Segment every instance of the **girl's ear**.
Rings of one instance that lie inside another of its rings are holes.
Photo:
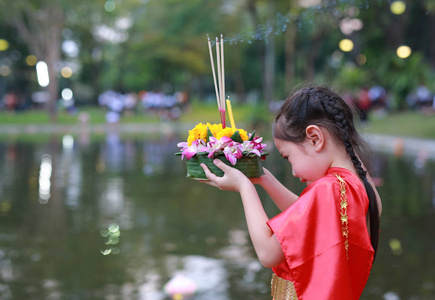
[[[314,147],[315,151],[319,152],[319,151],[323,149],[325,142],[325,136],[322,130],[316,125],[309,125],[306,129],[306,136],[309,144]]]

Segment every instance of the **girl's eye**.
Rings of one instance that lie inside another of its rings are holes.
[[[284,156],[283,158],[284,160],[288,160],[288,156]]]

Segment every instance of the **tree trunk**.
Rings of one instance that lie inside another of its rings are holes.
[[[60,60],[60,52],[61,54],[60,45],[60,31],[56,32],[52,32],[52,36],[48,40],[47,50],[46,55],[46,61],[48,69],[49,75],[49,84],[47,88],[50,97],[46,108],[50,118],[51,122],[57,122],[57,108],[56,104],[59,97],[59,83],[57,74],[56,65]]]
[[[235,70],[234,68],[234,85],[235,91],[238,96],[238,97],[241,102],[245,102],[246,100],[246,96],[244,82],[240,66],[239,64],[238,66]]]
[[[429,45],[429,59],[433,68],[435,68],[435,30],[429,30],[429,37],[430,37],[428,41]],[[428,25],[429,25],[428,28],[435,28],[435,14],[433,13],[427,15]]]
[[[247,8],[252,21],[254,27],[256,31],[259,30],[259,23],[260,25],[258,13],[256,6],[256,0],[247,0]],[[258,60],[260,63],[261,74],[264,74],[265,70],[265,49],[264,45],[260,41],[256,41],[256,47],[258,58]],[[262,90],[264,94],[266,89],[266,83],[265,78],[266,77],[262,76]]]
[[[49,75],[49,84],[46,89],[49,94],[49,99],[46,105],[46,109],[52,122],[56,122],[57,114],[56,103],[58,99],[58,90],[59,86],[56,65],[61,60],[61,35],[64,25],[64,14],[62,9],[54,4],[51,4],[34,11],[24,8],[16,14],[16,17],[11,20],[12,24],[18,31],[32,53],[35,54],[38,60],[46,62]]]
[[[296,27],[294,21],[291,21],[288,26],[285,35],[285,82],[286,88],[290,90],[293,84],[295,68],[294,63],[295,49]]]
[[[274,93],[275,81],[275,37],[272,33],[268,38],[266,42],[265,68],[264,73],[265,84],[265,88],[264,93],[266,101],[269,103],[275,99]]]
[[[311,45],[310,50],[307,56],[307,62],[305,74],[305,80],[308,82],[312,82],[314,78],[315,70],[315,63],[316,59],[318,56],[320,49],[321,44],[325,36],[325,32],[321,29],[312,40],[312,44]]]
[[[275,28],[272,28],[273,32],[266,38],[265,43],[266,41],[265,65],[264,72],[265,84],[265,88],[264,92],[265,98],[268,103],[275,100],[274,90],[275,88],[275,36],[274,34]],[[273,17],[275,13],[275,7],[273,1],[267,1],[269,15]]]

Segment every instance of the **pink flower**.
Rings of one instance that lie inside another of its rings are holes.
[[[193,156],[199,152],[202,152],[207,151],[206,145],[204,141],[202,139],[198,139],[198,140],[193,141],[191,147],[190,145],[189,147],[187,142],[181,142],[176,145],[181,148],[182,154],[181,158],[182,160],[185,156],[188,161],[192,156]]]
[[[207,143],[207,152],[209,152],[208,157],[213,159],[215,151],[216,152],[221,151],[232,141],[231,138],[224,136],[219,140],[214,137],[210,137],[209,139],[211,140]]]
[[[230,161],[231,164],[234,165],[237,163],[237,159],[240,159],[243,155],[243,149],[242,145],[236,142],[230,142],[224,149],[224,153],[227,160]]]
[[[248,152],[248,154],[252,153],[256,155],[261,157],[262,151],[266,146],[266,144],[262,144],[262,137],[256,137],[258,138],[254,138],[253,141],[244,141],[242,145],[243,146],[243,150]]]
[[[182,296],[186,296],[191,295],[195,293],[197,289],[197,285],[196,282],[189,278],[181,274],[176,274],[170,281],[165,284],[164,289],[167,294],[172,295],[174,300],[176,297],[173,296],[178,296],[177,300],[178,299],[184,298]],[[180,296],[182,297],[180,298],[178,297]]]

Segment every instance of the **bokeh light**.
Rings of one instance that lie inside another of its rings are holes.
[[[49,85],[49,77],[48,68],[46,63],[42,61],[39,61],[36,65],[36,67],[38,82],[41,87],[45,87]]]
[[[0,66],[0,74],[1,76],[6,77],[10,75],[10,71],[11,72],[9,67],[5,65],[1,65],[3,66]]]
[[[299,0],[299,5],[305,8],[307,8],[318,5],[321,3],[321,0]]]
[[[349,52],[353,50],[354,46],[353,42],[349,39],[342,39],[339,43],[339,48],[344,52]]]
[[[115,1],[111,0],[107,0],[104,5],[104,9],[108,12],[113,12],[115,10],[116,6],[116,5]]]
[[[49,154],[45,154],[41,156],[41,161],[39,177],[39,202],[42,204],[47,204],[51,196],[50,190],[51,188],[52,165],[52,160],[50,155]]]
[[[410,56],[412,52],[411,48],[409,46],[403,45],[399,47],[398,47],[396,52],[398,57],[402,58],[406,58]]]
[[[100,235],[105,238],[106,238],[106,240],[105,244],[108,245],[114,245],[112,246],[107,246],[109,247],[103,250],[100,250],[101,254],[105,255],[114,254],[119,254],[121,250],[117,247],[113,247],[119,243],[121,234],[120,227],[117,223],[112,223],[105,229],[101,230]]]
[[[65,78],[70,78],[73,74],[73,70],[69,67],[63,67],[61,70],[61,76]]]
[[[361,30],[363,27],[363,21],[357,18],[349,18],[347,17],[340,21],[339,26],[342,33],[346,35],[350,35],[352,32]]]
[[[30,66],[35,66],[37,62],[37,57],[34,55],[28,55],[25,60],[27,65]]]
[[[64,88],[61,93],[62,98],[65,100],[71,100],[73,97],[73,91],[69,88]]]
[[[69,150],[73,149],[74,145],[74,138],[70,135],[64,135],[62,139],[62,146],[64,150]]]
[[[389,245],[391,250],[394,255],[399,255],[403,253],[403,249],[400,240],[399,240],[395,238],[391,238],[389,241]]]
[[[3,39],[0,39],[0,51],[4,51],[8,49],[9,48],[9,44],[7,40]]]
[[[406,9],[406,4],[402,1],[395,1],[391,3],[390,8],[391,12],[394,14],[399,15],[404,13]]]
[[[365,55],[363,54],[358,54],[356,57],[356,62],[360,65],[364,65],[366,63],[367,59]]]

